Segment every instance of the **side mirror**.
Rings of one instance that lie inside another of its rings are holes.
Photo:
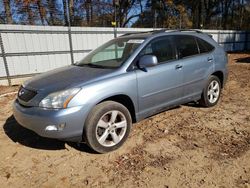
[[[156,66],[158,63],[157,57],[153,55],[146,55],[142,56],[139,60],[139,68],[144,69],[147,67],[149,67]]]

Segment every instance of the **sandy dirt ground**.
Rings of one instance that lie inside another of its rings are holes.
[[[0,97],[0,187],[127,187],[155,187],[159,188],[186,187],[217,187],[224,188],[235,187],[250,188],[250,54],[229,54],[229,78],[221,99],[217,106],[212,108],[203,108],[194,104],[188,104],[159,114],[135,124],[127,141],[119,150],[106,154],[94,154],[83,144],[79,145],[40,137],[28,130],[21,127],[13,118],[11,106],[15,96]],[[0,87],[0,94],[17,90],[17,87]]]

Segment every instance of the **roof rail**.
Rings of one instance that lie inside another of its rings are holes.
[[[134,34],[138,34],[149,33],[153,31],[144,31],[142,32],[129,32],[122,35],[119,37],[131,35]]]
[[[205,33],[199,30],[193,29],[181,29],[176,31],[191,31],[202,34],[205,34],[212,38],[214,37],[210,34],[206,33]]]
[[[151,33],[152,35],[155,34],[166,32],[186,32],[184,31],[189,32],[194,32],[202,34],[207,34],[199,30],[193,29],[177,29],[173,30],[169,29],[159,29],[157,30],[146,31],[140,32],[132,32],[126,33],[120,36],[126,36],[134,34],[140,34],[147,33]],[[208,34],[211,38],[212,36]]]
[[[148,31],[136,32],[129,32],[122,35],[120,36],[126,36],[134,34],[138,34],[149,33],[155,34],[163,32],[164,32],[168,29],[160,29],[158,30],[152,30]]]
[[[175,31],[181,31],[179,32],[186,31],[187,31],[199,33],[204,33],[202,31],[194,29],[178,29]]]
[[[166,29],[161,29],[157,30],[154,30],[152,31],[154,35],[155,34],[165,32],[168,30]]]

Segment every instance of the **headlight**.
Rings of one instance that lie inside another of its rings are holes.
[[[67,106],[70,101],[80,90],[80,88],[71,88],[73,89],[62,90],[64,91],[55,92],[50,94],[42,100],[39,104],[40,107],[49,108],[67,108]]]

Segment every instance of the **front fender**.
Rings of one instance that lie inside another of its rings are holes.
[[[92,83],[89,84],[84,86],[80,92],[70,101],[68,105],[70,107],[79,106],[83,106],[87,107],[85,109],[90,111],[95,105],[104,100],[113,96],[118,95],[125,95],[129,97],[132,101],[134,104],[136,114],[138,110],[137,93],[137,85],[136,76],[135,72],[130,71],[132,72],[127,72],[123,74]]]

